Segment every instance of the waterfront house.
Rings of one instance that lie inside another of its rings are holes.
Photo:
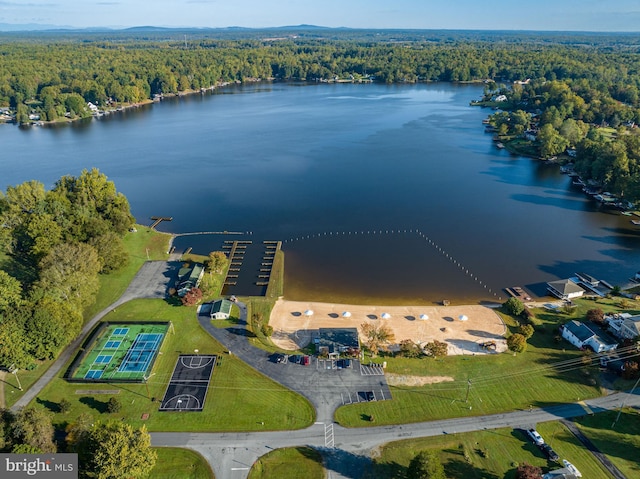
[[[578,348],[582,349],[587,347],[591,348],[594,352],[598,353],[615,350],[618,344],[607,340],[596,333],[590,327],[583,323],[573,320],[561,326],[561,334],[563,338]]]
[[[499,95],[495,97],[494,101],[497,102],[502,102],[507,101],[507,97],[504,95]]]
[[[210,314],[211,319],[229,319],[232,306],[232,302],[226,299],[222,299],[212,303],[211,307]]]
[[[615,336],[623,340],[626,339],[634,339],[640,337],[640,315],[633,316],[627,313],[619,313],[604,317],[607,324],[610,330]]]
[[[565,300],[570,300],[570,299],[582,296],[584,293],[584,289],[582,288],[576,283],[570,279],[565,279],[547,283],[547,288],[550,293],[560,299]]]
[[[181,268],[178,273],[178,279],[176,283],[176,289],[179,296],[183,297],[190,289],[198,287],[204,274],[204,266],[200,263],[193,263],[192,265]]]

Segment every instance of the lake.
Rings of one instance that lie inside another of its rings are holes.
[[[35,178],[49,187],[63,174],[78,175],[83,168],[99,167],[129,199],[138,223],[150,224],[149,216],[173,216],[172,223],[162,223],[159,229],[170,232],[223,231],[250,232],[242,236],[192,236],[177,238],[176,247],[206,254],[221,247],[223,239],[250,239],[257,245],[264,240],[282,240],[286,258],[285,294],[289,299],[371,303],[429,303],[446,299],[460,302],[505,299],[504,286],[526,285],[536,293],[544,293],[543,283],[583,272],[619,285],[640,269],[639,234],[627,217],[600,207],[575,187],[557,167],[498,150],[480,123],[491,111],[468,105],[483,92],[478,85],[424,84],[413,85],[264,83],[220,89],[212,94],[187,96],[71,125],[19,128],[14,125],[0,125],[3,150],[1,188]]]

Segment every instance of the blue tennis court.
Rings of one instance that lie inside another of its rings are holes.
[[[101,370],[90,370],[86,373],[85,378],[86,379],[98,379],[102,377],[103,371]]]
[[[125,336],[128,334],[129,330],[129,328],[115,328],[111,336]]]
[[[113,357],[112,355],[98,355],[95,360],[94,363],[95,364],[109,364]]]
[[[139,333],[134,342],[129,349],[117,372],[124,372],[137,373],[146,371],[150,363],[154,357],[165,334]]]
[[[107,341],[103,349],[118,349],[120,346],[122,342],[123,341],[113,341],[109,340],[111,341]]]

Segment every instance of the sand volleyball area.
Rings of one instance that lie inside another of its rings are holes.
[[[506,350],[505,325],[497,313],[491,308],[480,305],[446,306],[387,306],[353,305],[296,301],[289,301],[281,298],[276,303],[272,311],[269,324],[274,328],[272,339],[277,346],[286,350],[294,350],[307,346],[317,334],[319,328],[358,328],[362,342],[363,338],[361,330],[362,323],[380,323],[389,327],[396,338],[390,349],[395,349],[401,340],[410,339],[419,344],[424,344],[434,340],[447,342],[449,354],[481,354],[494,353],[493,349],[483,348],[482,343],[495,342],[495,352],[502,352]]]

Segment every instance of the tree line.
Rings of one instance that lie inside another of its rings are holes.
[[[623,36],[617,43],[597,37],[579,37],[570,42],[563,37],[527,36],[519,41],[494,41],[479,35],[420,35],[400,32],[379,34],[367,31],[357,36],[347,34],[324,37],[303,35],[271,39],[251,37],[234,40],[201,36],[190,40],[186,48],[182,41],[153,37],[148,39],[101,34],[67,37],[49,36],[46,41],[30,41],[21,36],[0,45],[0,107],[11,107],[16,111],[18,121],[28,121],[29,113],[38,113],[43,120],[90,115],[85,103],[91,102],[101,107],[116,103],[135,103],[150,99],[157,94],[171,94],[211,87],[220,83],[261,79],[316,81],[339,79],[367,80],[392,83],[423,81],[465,82],[489,79],[508,83],[529,78],[550,81],[582,83],[605,98],[608,103],[623,102],[631,107],[632,117],[639,121],[640,57],[631,40]]]
[[[0,366],[26,367],[38,360],[52,359],[79,334],[83,324],[83,309],[94,302],[99,286],[99,275],[117,270],[127,264],[128,256],[123,243],[123,236],[134,224],[128,201],[125,196],[116,191],[114,183],[96,169],[83,171],[79,176],[65,176],[58,180],[50,191],[46,191],[42,183],[32,180],[0,192],[0,320]]]

